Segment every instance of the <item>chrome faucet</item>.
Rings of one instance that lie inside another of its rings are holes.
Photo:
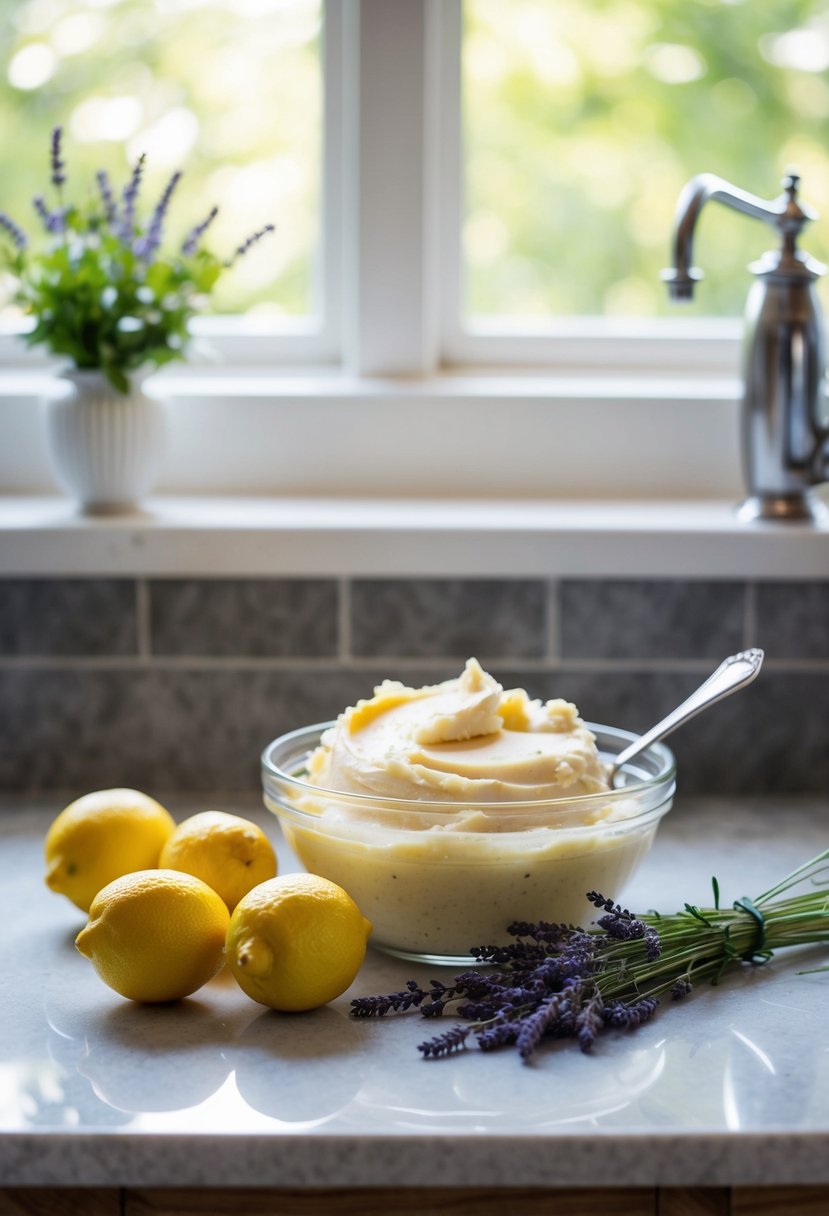
[[[689,300],[703,273],[691,264],[695,226],[704,205],[710,198],[751,217],[767,222],[781,234],[781,248],[766,253],[749,267],[756,277],[747,300],[743,353],[744,389],[742,412],[742,452],[744,476],[748,495],[738,510],[743,519],[806,520],[825,516],[825,509],[809,490],[829,476],[829,409],[826,396],[824,320],[814,283],[827,269],[796,246],[803,225],[818,217],[797,199],[799,178],[792,174],[783,180],[783,193],[775,200],[765,201],[712,174],[700,174],[687,183],[677,203],[673,241],[673,267],[661,273],[673,300]]]

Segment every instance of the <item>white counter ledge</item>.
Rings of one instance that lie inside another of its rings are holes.
[[[475,1047],[440,1061],[423,1061],[415,1048],[435,1027],[416,1014],[363,1021],[349,1019],[349,997],[398,990],[410,975],[427,979],[433,972],[371,953],[351,992],[310,1015],[277,1015],[254,1004],[221,974],[191,999],[170,1007],[142,1007],[125,1002],[104,986],[72,945],[83,915],[42,885],[42,840],[60,798],[7,800],[0,811],[0,896],[3,996],[0,1017],[0,1179],[4,1187],[298,1187],[447,1186],[602,1187],[772,1186],[829,1184],[829,1045],[825,1021],[829,974],[798,974],[798,967],[826,962],[813,951],[744,969],[660,1012],[636,1033],[605,1036],[589,1056],[569,1044],[544,1046],[527,1066],[509,1049],[484,1056]],[[686,901],[710,903],[712,873],[720,880],[724,901],[758,893],[828,845],[827,804],[824,800],[692,801],[679,798],[625,903],[671,911]],[[196,808],[187,798],[167,801],[178,819]],[[273,822],[252,804],[234,804],[273,830]],[[279,840],[282,869],[296,868]]]
[[[149,500],[144,510],[118,517],[83,517],[66,498],[0,496],[0,576],[120,575],[139,576],[299,576],[310,575],[503,577],[544,574],[563,577],[823,579],[829,572],[829,519],[818,524],[742,523],[732,501],[657,501],[469,500],[350,498],[159,497]]]

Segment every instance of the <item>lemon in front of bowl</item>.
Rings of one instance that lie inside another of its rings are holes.
[[[157,866],[161,849],[175,827],[175,821],[162,805],[145,794],[133,789],[117,788],[91,792],[75,800],[62,810],[50,826],[45,841],[46,883],[52,891],[63,894],[84,911],[88,911],[94,897],[104,886],[124,874]]]
[[[350,986],[364,961],[371,925],[348,894],[336,884],[312,874],[290,874],[261,883],[241,900],[231,917],[227,936],[226,957],[231,971],[246,994],[259,1003],[284,1012],[298,1012],[317,1008],[330,1002]]]
[[[90,908],[88,923],[75,939],[78,950],[91,960],[101,979],[117,993],[132,1000],[149,1003],[173,1001],[188,996],[204,985],[222,966],[229,914],[225,903],[209,886],[191,875],[165,869],[151,869],[123,875],[98,892]]]
[[[205,811],[192,816],[181,823],[167,840],[162,850],[159,863],[162,867],[188,873],[199,878],[219,894],[232,912],[242,897],[254,887],[277,875],[277,862],[275,852],[265,833],[253,822],[231,814],[215,811]]]

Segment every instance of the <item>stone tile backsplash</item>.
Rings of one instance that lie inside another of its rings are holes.
[[[148,584],[151,648],[157,655],[279,657],[297,655],[334,657],[337,653],[338,589],[334,580],[234,580],[153,580]]]
[[[546,586],[539,580],[422,579],[382,580],[354,580],[351,586],[351,651],[356,657],[463,658],[473,655],[512,658],[541,658],[546,651]]]
[[[637,659],[646,656],[652,659],[720,658],[741,648],[744,628],[744,590],[739,583],[670,580],[656,583],[610,580],[573,581],[563,582],[560,590],[561,610],[561,653],[564,658]]]
[[[670,741],[677,755],[681,793],[815,792],[829,788],[829,582],[747,583],[718,581],[381,579],[342,581],[331,579],[0,579],[0,788],[11,791],[75,791],[121,783],[157,791],[251,792],[259,789],[258,755],[269,740],[289,728],[331,718],[386,677],[422,684],[456,675],[463,658],[476,653],[506,686],[521,685],[540,698],[559,696],[575,701],[586,718],[642,731],[684,698],[726,654],[759,643],[768,657],[758,682],[684,726]]]
[[[65,656],[136,655],[138,647],[135,582],[127,579],[0,579],[0,655]]]
[[[820,658],[829,660],[829,583],[794,582],[790,583],[760,583],[756,589],[756,605],[758,644],[763,646],[765,637],[778,657],[805,659]]]

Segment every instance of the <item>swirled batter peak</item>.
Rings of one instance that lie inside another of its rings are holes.
[[[341,792],[399,799],[493,803],[535,801],[595,794],[609,789],[606,770],[597,751],[595,740],[573,704],[562,699],[532,700],[523,689],[506,690],[471,657],[458,678],[416,689],[388,679],[375,688],[374,696],[344,710],[309,760],[309,779],[314,785]]]

